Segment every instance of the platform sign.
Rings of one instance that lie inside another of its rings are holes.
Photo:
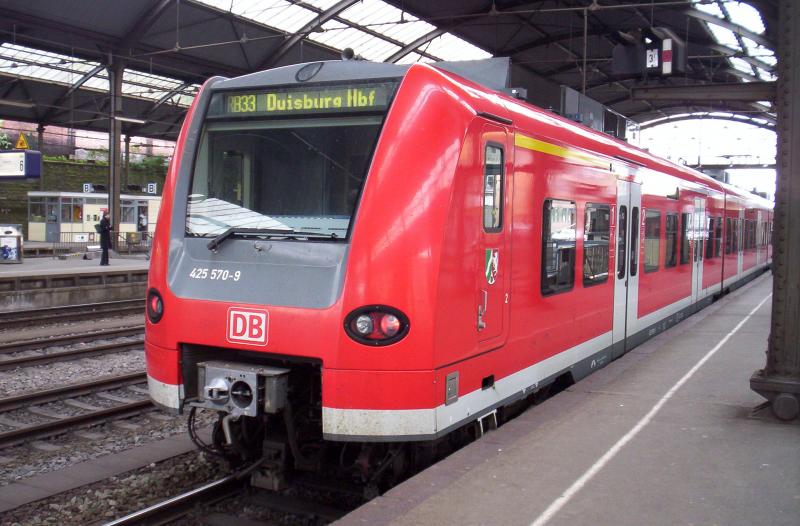
[[[94,188],[92,184],[90,183],[83,183],[82,187],[83,191],[83,193],[92,193],[94,192]]]
[[[40,177],[41,171],[41,153],[37,151],[27,150],[23,151],[4,151],[0,152],[0,180],[11,179],[36,178]]]
[[[157,194],[157,183],[152,182],[154,183],[147,183],[146,189],[146,193],[148,194],[155,195]]]

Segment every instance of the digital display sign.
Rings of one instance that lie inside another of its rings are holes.
[[[392,82],[364,84],[366,83],[332,86],[284,87],[268,88],[244,92],[220,93],[213,95],[209,116],[260,116],[335,113],[366,112],[383,111],[387,109],[397,84]]]

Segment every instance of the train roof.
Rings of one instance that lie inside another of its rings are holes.
[[[734,195],[746,200],[754,206],[774,208],[773,202],[745,190],[717,180],[703,173],[656,156],[645,150],[524,101],[511,97],[505,93],[493,90],[453,73],[449,68],[438,68],[436,64],[416,64],[411,67],[424,67],[434,69],[454,80],[465,83],[473,90],[478,89],[486,95],[485,99],[499,108],[506,109],[505,113],[495,110],[501,117],[505,117],[512,121],[523,119],[535,121],[540,125],[544,124],[550,131],[570,133],[580,138],[582,142],[578,146],[604,155],[663,172],[698,183],[708,188]]]

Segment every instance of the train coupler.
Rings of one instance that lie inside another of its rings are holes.
[[[198,400],[191,404],[196,407],[226,412],[236,417],[242,416],[255,417],[265,414],[275,414],[283,409],[287,401],[289,369],[248,364],[217,361],[197,363],[199,393]]]

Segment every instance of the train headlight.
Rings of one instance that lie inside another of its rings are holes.
[[[371,316],[367,314],[362,314],[356,318],[355,323],[355,327],[357,332],[361,335],[366,337],[372,333],[374,329],[374,324]]]
[[[148,291],[147,298],[146,309],[148,318],[151,323],[157,323],[162,318],[164,309],[163,300],[161,296],[157,290],[152,288]]]
[[[386,345],[397,342],[407,334],[409,329],[409,322],[407,317],[398,310],[391,307],[379,305],[371,305],[354,310],[345,318],[344,327],[347,334],[356,341],[365,345],[378,346]]]

